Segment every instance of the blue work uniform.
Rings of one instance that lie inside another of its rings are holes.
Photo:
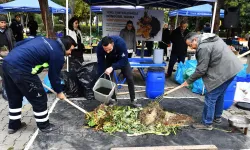
[[[4,81],[9,104],[9,129],[18,129],[21,124],[21,116],[22,100],[24,95],[31,104],[33,108],[34,114],[37,124],[38,128],[42,129],[46,128],[49,124],[48,112],[47,105],[47,95],[44,90],[43,86],[40,79],[37,74],[45,67],[49,67],[48,75],[53,89],[58,93],[62,92],[62,86],[60,80],[60,73],[64,63],[64,55],[65,51],[64,48],[59,41],[55,40],[48,39],[44,37],[38,37],[33,39],[27,40],[16,47],[4,58],[3,66],[4,76]],[[38,65],[40,66],[39,70],[36,70]],[[49,66],[45,65],[43,64],[49,64]]]
[[[100,41],[97,47],[97,52],[98,68],[98,72],[100,76],[105,70],[107,68],[111,66],[114,70],[121,69],[121,71],[124,77],[126,78],[128,85],[130,96],[131,101],[134,101],[135,98],[134,83],[131,67],[128,61],[128,56],[127,47],[125,42],[121,37],[117,36],[110,36],[112,39],[114,43],[113,49],[110,53],[106,53],[103,48],[102,43]]]

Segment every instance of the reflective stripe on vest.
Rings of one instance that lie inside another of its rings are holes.
[[[39,70],[40,69],[43,67],[44,68],[48,68],[49,66],[49,64],[48,63],[44,63],[41,65],[37,65],[33,68],[32,69],[31,75],[32,74],[37,74],[37,73]]]

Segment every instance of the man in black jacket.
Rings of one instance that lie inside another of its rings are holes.
[[[30,21],[29,19],[28,26],[30,31],[30,35],[32,36],[36,36],[37,32],[38,26],[37,22],[35,21],[33,16],[30,16]]]
[[[15,43],[15,39],[11,29],[7,27],[7,20],[6,16],[1,15],[0,18],[0,75],[3,80],[3,74],[2,65],[3,59],[8,53],[10,51],[14,48]],[[5,89],[5,85],[3,81],[2,83],[3,91],[2,90],[3,94],[2,95],[5,100],[7,100],[8,99],[6,93]]]
[[[160,48],[164,50],[164,54],[167,56],[167,47],[171,46],[170,45],[170,30],[168,28],[168,24],[164,24],[164,27],[162,33],[162,41],[159,42],[159,48]],[[170,61],[169,60],[168,56],[166,60],[166,61]]]
[[[173,31],[171,35],[171,42],[173,43],[172,50],[170,58],[170,60],[168,68],[167,77],[170,77],[172,74],[173,68],[176,62],[185,62],[185,58],[187,54],[187,46],[184,40],[184,38],[189,32],[188,28],[187,30],[188,23],[185,21],[181,21],[180,26],[174,30]]]
[[[0,48],[5,47],[9,50],[9,51],[13,49],[15,44],[15,39],[11,29],[7,27],[6,21],[7,23],[7,18],[4,16],[0,16]]]
[[[128,56],[127,47],[125,42],[121,37],[117,36],[105,36],[99,43],[97,47],[97,51],[98,71],[99,74],[106,73],[104,74],[110,75],[113,71],[114,70],[121,69],[122,73],[126,79],[127,81],[130,95],[130,99],[133,104],[137,103],[134,101],[135,99],[134,82],[131,67],[129,62],[128,61]],[[116,99],[116,97],[114,94],[113,98]]]
[[[20,15],[16,15],[15,18],[16,19],[13,19],[11,24],[10,27],[12,29],[14,36],[16,40],[16,42],[23,40],[23,27],[20,21],[21,20]]]

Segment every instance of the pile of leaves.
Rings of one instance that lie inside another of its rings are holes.
[[[188,123],[192,122],[192,118],[188,116],[184,116],[187,118],[180,118],[188,121],[181,123],[173,119],[174,116],[177,116],[181,114],[175,114],[163,111],[158,102],[151,102],[147,107],[143,108],[139,107],[140,108],[132,108],[129,106],[107,106],[103,104],[97,107],[94,111],[90,112],[90,115],[86,115],[86,119],[89,127],[93,127],[97,131],[101,130],[107,132],[111,134],[115,132],[125,132],[129,134],[135,135],[148,134],[164,135],[168,135],[172,133],[176,134],[177,130],[182,126],[188,122]],[[173,121],[171,123],[171,117]]]

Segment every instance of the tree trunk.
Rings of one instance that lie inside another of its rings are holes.
[[[224,0],[217,0],[217,6],[215,18],[214,31],[215,34],[219,34],[220,22],[220,10],[223,6],[224,4]],[[214,9],[214,6],[213,7]]]
[[[39,0],[40,9],[41,9],[42,18],[46,31],[46,37],[49,38],[54,38],[54,39],[56,38],[53,28],[52,20],[52,16],[49,12],[48,0]]]
[[[74,14],[75,4],[75,0],[69,0],[69,7],[71,11],[71,13],[69,15],[70,18],[72,18]]]

